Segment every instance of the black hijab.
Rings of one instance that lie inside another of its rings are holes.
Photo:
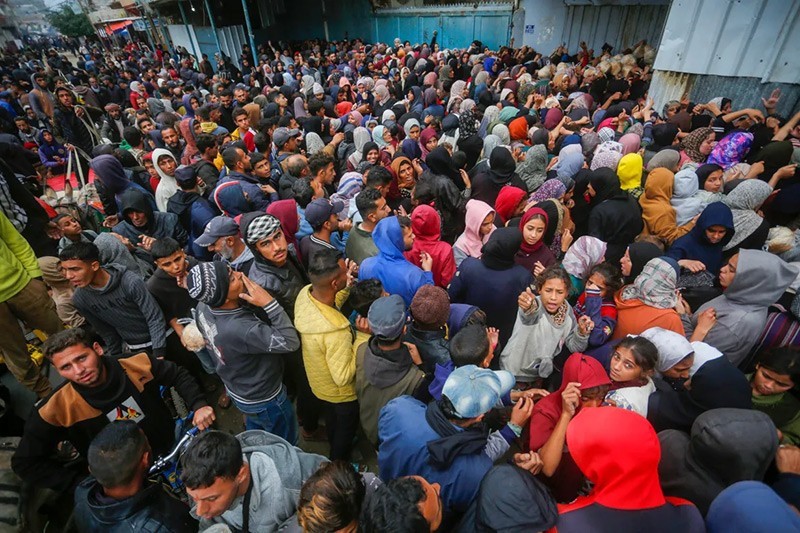
[[[625,194],[621,189],[619,179],[615,171],[609,168],[603,167],[590,172],[590,183],[595,192],[595,196],[591,199],[591,205],[595,207],[605,201]]]
[[[501,146],[497,146],[491,152],[489,161],[490,165],[490,169],[489,174],[492,181],[497,184],[504,184],[508,182],[516,171],[516,164],[510,151],[505,147]]]
[[[716,164],[704,164],[697,168],[695,172],[698,178],[698,184],[700,190],[704,190],[705,183],[710,175],[714,172],[723,170],[722,167]]]
[[[506,227],[495,230],[490,236],[488,241],[483,245],[481,260],[486,267],[493,270],[507,270],[511,268],[515,265],[515,256],[521,245],[523,239],[522,232],[516,227]]]

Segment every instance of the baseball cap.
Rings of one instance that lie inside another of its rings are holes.
[[[301,134],[300,130],[296,129],[291,129],[284,127],[279,127],[274,131],[273,136],[273,141],[277,147],[282,147],[288,140]]]
[[[197,175],[196,171],[193,166],[185,166],[180,168],[176,169],[175,174],[175,178],[178,184],[183,184],[188,183],[197,179]]]
[[[239,228],[237,223],[231,218],[224,216],[216,216],[208,222],[203,233],[194,241],[196,245],[206,247],[214,243],[218,239],[222,237],[237,235],[239,234]]]
[[[330,218],[334,214],[341,212],[345,205],[340,201],[333,201],[323,198],[318,198],[309,203],[305,210],[305,218],[312,228],[316,228]]]
[[[399,295],[395,294],[379,298],[372,303],[369,309],[368,316],[368,322],[373,333],[379,340],[395,340],[401,335],[406,322],[406,311],[404,299]]]
[[[465,365],[454,370],[448,377],[442,390],[442,395],[447,397],[453,405],[456,414],[462,418],[474,418],[487,412],[497,405],[501,398],[510,392],[515,383],[515,378],[510,372],[502,370],[494,371],[478,367],[474,365]]]

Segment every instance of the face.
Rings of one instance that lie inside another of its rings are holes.
[[[398,173],[398,185],[400,188],[404,188],[408,189],[413,187],[415,182],[414,170],[412,165],[409,163],[405,163],[400,166]]]
[[[694,361],[694,354],[691,354],[672,367],[667,370],[662,372],[662,375],[669,378],[677,380],[681,379],[685,380],[689,378],[689,372]]]
[[[708,241],[712,244],[716,244],[720,242],[725,237],[727,230],[724,226],[718,225],[713,225],[706,229],[705,234]]]
[[[241,89],[237,89],[234,94],[235,97],[237,101],[243,104],[247,104],[247,93],[245,90]]]
[[[250,171],[252,168],[251,161],[250,157],[248,153],[241,149],[237,149],[239,156],[239,161],[245,171]]]
[[[228,95],[223,95],[221,96],[220,97],[220,102],[224,107],[229,108],[232,104],[233,99],[232,96]]]
[[[161,170],[165,174],[169,176],[174,176],[175,171],[177,167],[177,163],[173,157],[168,156],[164,155],[158,159],[158,165]]]
[[[181,275],[187,272],[188,263],[184,250],[180,250],[167,257],[156,259],[155,263],[157,267],[165,272],[174,279]]]
[[[720,191],[722,187],[723,183],[723,170],[719,170],[711,173],[706,180],[704,184],[704,190],[715,193]]]
[[[155,126],[151,121],[147,120],[149,121],[144,121],[140,123],[140,128],[143,134],[147,134],[151,131],[155,129]]]
[[[73,105],[72,96],[69,92],[65,91],[59,91],[58,96],[59,102],[63,105],[68,107]]]
[[[629,249],[626,249],[624,256],[620,260],[620,266],[622,274],[626,277],[631,275],[632,265],[629,253]]]
[[[752,391],[755,396],[766,396],[784,393],[790,390],[795,385],[790,376],[786,374],[781,374],[765,367],[759,364],[757,366],[751,382]]]
[[[710,154],[715,144],[714,140],[715,138],[715,133],[712,132],[709,136],[705,138],[699,147],[699,151],[702,155],[706,155],[706,156]]]
[[[564,281],[560,279],[548,279],[542,286],[540,290],[540,296],[546,311],[552,314],[556,313],[566,298],[567,296],[567,290]]]
[[[212,253],[218,254],[226,260],[231,260],[233,257],[233,251],[234,240],[232,236],[219,237],[215,242],[208,246],[208,250]]]
[[[594,197],[596,195],[596,191],[593,188],[591,184],[589,184],[587,188],[587,193],[588,193],[590,197]]]
[[[379,155],[379,151],[375,149],[371,149],[367,154],[366,159],[369,163],[374,164],[378,161]]]
[[[52,134],[48,131],[45,130],[43,133],[43,138],[47,143],[52,142],[53,138]]]
[[[481,237],[482,237],[490,233],[494,224],[495,213],[493,212],[485,217],[481,224],[479,231]]]
[[[412,249],[415,240],[415,236],[412,231],[411,227],[403,227],[402,230],[403,235],[404,249],[407,251]]]
[[[193,127],[193,131],[196,137],[202,133],[202,126],[200,121],[196,120],[194,123]]]
[[[218,109],[214,109],[210,110],[209,117],[212,122],[218,122],[221,118],[221,111],[217,108]]]
[[[144,212],[133,210],[128,210],[127,217],[130,221],[135,227],[143,227],[147,224],[148,220],[147,216]]]
[[[546,226],[544,221],[534,217],[525,224],[523,228],[523,238],[527,244],[534,245],[540,241],[545,231]]]
[[[165,128],[162,132],[162,138],[165,144],[172,147],[179,145],[179,138],[176,131],[171,128]]]
[[[287,242],[282,230],[278,230],[272,235],[260,241],[256,244],[256,248],[263,258],[272,263],[278,266],[282,266],[286,262],[288,255],[288,247]]]
[[[607,290],[606,281],[604,277],[599,273],[596,272],[588,278],[586,285],[587,288],[593,288],[599,290],[601,294],[601,298],[607,296]]]
[[[283,150],[287,152],[297,152],[298,146],[298,142],[296,137],[294,137],[287,140],[287,141],[284,145],[284,146]]]
[[[324,184],[328,185],[332,183],[335,177],[336,171],[335,173],[335,168],[333,163],[329,163],[321,172],[320,176],[321,180]]]
[[[439,140],[434,137],[433,136],[426,144],[426,149],[430,151],[431,151],[437,147],[438,141]]]
[[[65,216],[58,221],[58,225],[64,235],[69,236],[76,236],[80,234],[82,230],[80,223],[72,216]]]
[[[238,496],[244,480],[240,470],[240,474],[233,478],[216,478],[213,484],[207,487],[191,489],[187,488],[187,493],[194,501],[196,505],[196,512],[199,517],[209,520],[226,512]],[[247,467],[243,465],[243,469]]]
[[[720,284],[723,289],[728,288],[731,284],[735,276],[738,263],[739,254],[736,254],[729,259],[728,263],[721,268],[719,276]]]
[[[285,95],[281,94],[280,94],[276,97],[275,101],[279,106],[280,107],[285,107],[288,105],[288,101]]]
[[[418,141],[420,135],[421,129],[417,126],[412,126],[408,133],[409,138],[410,138],[415,141]]]
[[[235,122],[238,128],[242,131],[247,131],[250,127],[250,121],[248,115],[244,114],[245,115],[240,115],[236,117]]]
[[[87,287],[92,281],[95,275],[100,268],[100,264],[96,261],[92,262],[88,262],[80,260],[67,260],[61,262],[61,268],[64,276],[74,287],[79,288]]]
[[[271,173],[269,162],[267,159],[263,159],[256,163],[253,167],[253,171],[254,175],[260,178],[269,178]]]
[[[601,406],[610,387],[607,385],[603,385],[599,386],[586,389],[581,391],[581,408],[592,407],[597,407]]]
[[[391,132],[387,129],[385,127],[382,135],[382,139],[386,142],[388,143],[392,141],[392,139]]]
[[[85,387],[95,387],[103,383],[105,379],[105,371],[100,358],[103,352],[99,344],[95,343],[92,347],[81,344],[69,347],[53,355],[52,363],[61,377],[69,381]]]
[[[418,508],[420,512],[429,524],[431,533],[435,531],[441,526],[443,515],[443,508],[440,496],[440,485],[437,483],[430,484],[423,478],[419,476],[412,476],[420,482],[425,491],[425,500],[418,503]]]
[[[642,377],[642,370],[641,366],[637,364],[633,352],[628,348],[618,346],[612,356],[610,364],[610,371],[609,375],[612,380],[616,382],[626,382],[638,379]]]

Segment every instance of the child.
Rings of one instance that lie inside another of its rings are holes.
[[[580,352],[586,349],[590,333],[594,328],[594,324],[590,317],[584,315],[576,320],[573,310],[567,301],[567,296],[571,287],[570,275],[560,266],[554,265],[545,269],[537,279],[537,295],[529,288],[518,297],[519,309],[511,337],[501,355],[500,367],[514,374],[518,383],[531,383],[540,379],[549,377],[554,371],[554,359],[566,348],[569,353]]]
[[[58,246],[59,252],[64,248],[69,245],[76,242],[93,242],[97,237],[97,233],[90,230],[82,230],[82,226],[72,215],[66,214],[60,214],[52,220],[58,227],[63,235],[59,242]]]
[[[636,412],[646,418],[649,396],[657,389],[652,379],[658,362],[659,353],[657,347],[649,340],[642,336],[637,337],[629,336],[622,340],[615,348],[609,364],[609,375],[612,382],[610,391],[606,396],[605,402],[610,405]]]
[[[41,163],[55,174],[63,172],[66,167],[67,159],[68,155],[67,148],[56,140],[50,131],[46,130],[41,130],[38,137],[39,145],[38,151]]]
[[[519,224],[519,228],[523,235],[523,241],[515,257],[515,262],[529,270],[536,276],[540,275],[546,268],[556,263],[556,259],[550,249],[545,244],[543,238],[547,230],[548,222],[548,217],[545,211],[536,207],[534,207],[525,212]]]
[[[596,348],[605,344],[611,336],[617,323],[617,312],[614,300],[614,295],[622,286],[623,281],[619,269],[609,263],[601,263],[591,268],[584,291],[579,297],[574,307],[576,316],[588,316],[594,324],[588,339],[588,349]]]
[[[450,302],[448,294],[443,288],[433,285],[424,285],[418,289],[413,298],[409,310],[413,320],[404,339],[417,346],[423,362],[423,370],[429,374],[433,373],[437,365],[449,363],[450,359],[450,353],[449,342],[446,337],[446,326],[450,311]]]
[[[796,446],[800,445],[800,402],[793,392],[794,388],[800,381],[800,352],[797,348],[786,346],[764,352],[759,356],[754,373],[749,375],[752,392],[752,400],[754,408],[767,414],[772,420],[779,431],[781,443]]]
[[[605,261],[605,255],[607,247],[606,243],[594,237],[588,236],[581,236],[570,246],[564,256],[562,265],[566,271],[570,274],[570,278],[573,284],[573,288],[570,292],[569,302],[573,304],[583,291],[587,279],[591,268]]]

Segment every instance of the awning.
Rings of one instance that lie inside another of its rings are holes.
[[[114,22],[106,25],[106,32],[115,32],[120,31],[124,29],[129,25],[133,24],[133,20],[123,20],[125,21]]]

